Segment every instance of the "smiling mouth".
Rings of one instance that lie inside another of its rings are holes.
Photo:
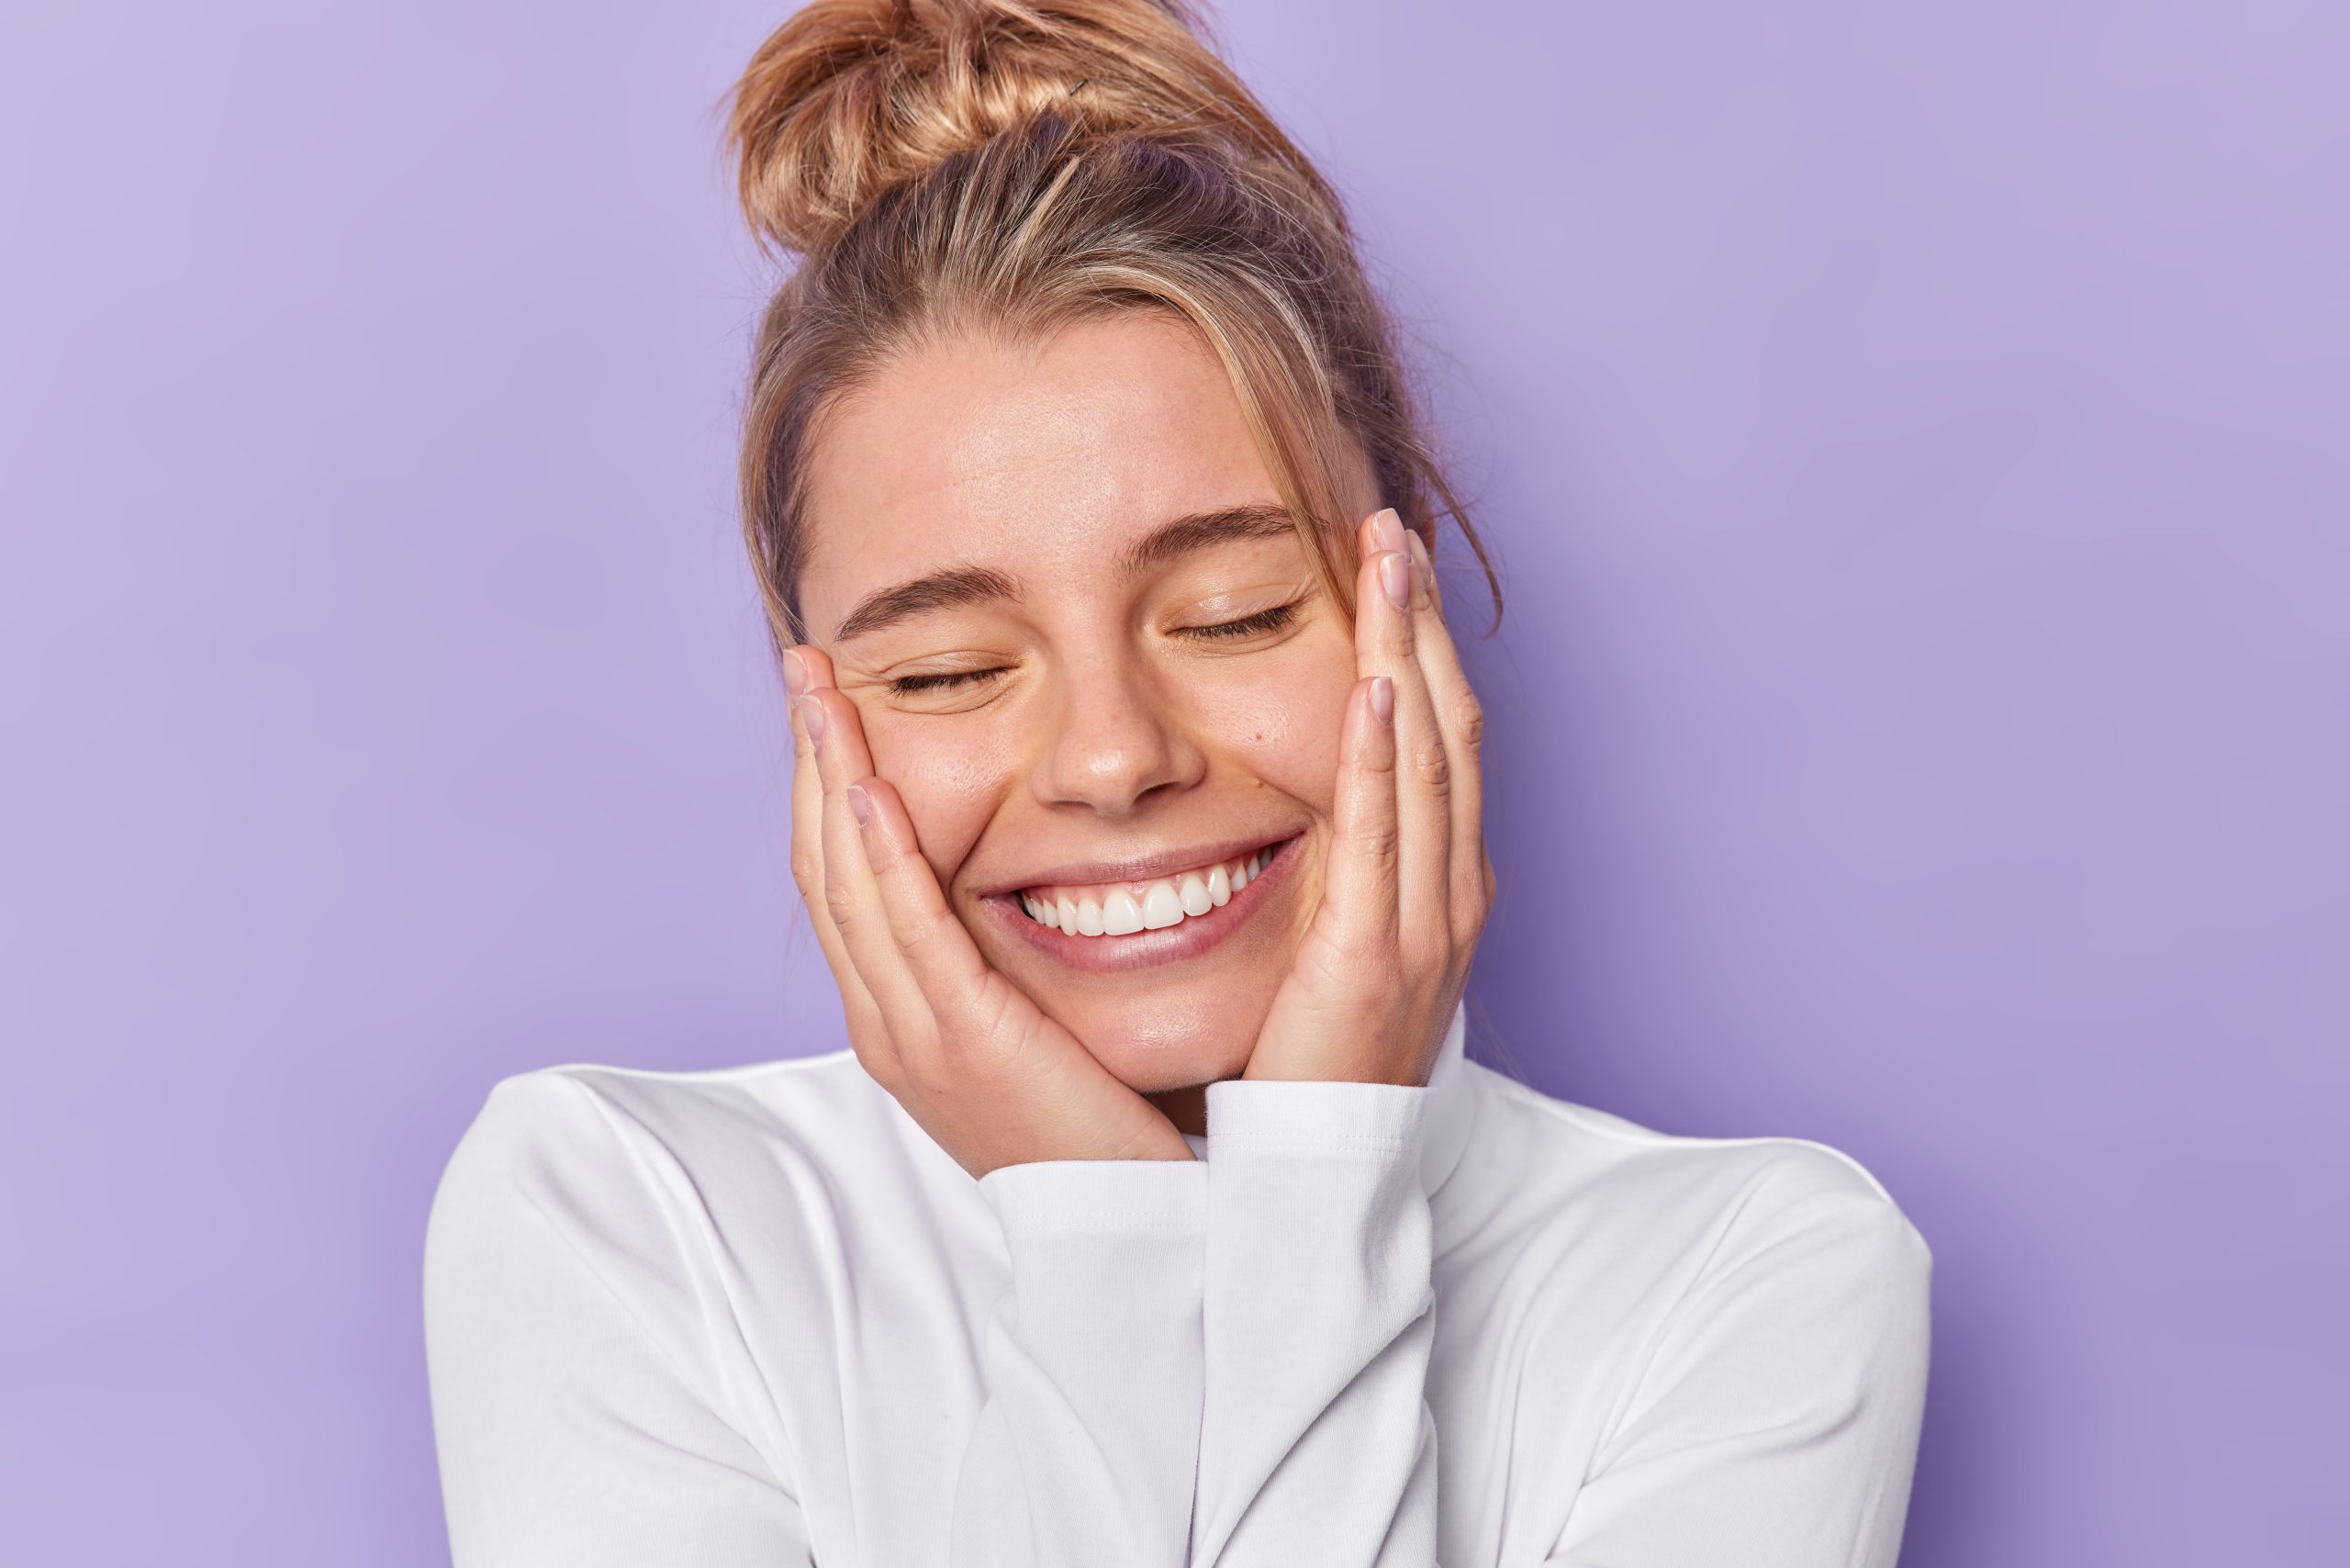
[[[1103,938],[1108,943],[1168,930],[1221,911],[1262,874],[1288,843],[1285,839],[1243,855],[1143,879],[1080,885],[1048,884],[1021,888],[1013,897],[1030,923],[1069,936]]]

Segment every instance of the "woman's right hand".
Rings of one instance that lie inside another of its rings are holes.
[[[912,821],[894,788],[875,776],[855,703],[836,689],[828,656],[803,644],[785,655],[795,743],[792,870],[843,1000],[851,1044],[866,1069],[975,1179],[1004,1165],[1051,1159],[1192,1159],[1190,1146],[1164,1113],[1109,1072],[1080,1042],[985,961],[920,851]]]

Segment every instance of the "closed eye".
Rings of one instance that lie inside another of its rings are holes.
[[[901,697],[971,686],[998,678],[1008,672],[1002,667],[921,674],[899,678],[888,682],[891,696]]]
[[[1238,638],[1277,630],[1290,622],[1294,618],[1298,606],[1294,600],[1234,621],[1184,629],[1185,634],[1201,638]]]
[[[981,668],[918,674],[891,678],[886,685],[890,696],[901,698],[974,688],[995,680],[1011,672],[1006,666]],[[1299,604],[1292,600],[1233,621],[1180,629],[1182,635],[1203,640],[1238,639],[1277,631],[1293,622]]]

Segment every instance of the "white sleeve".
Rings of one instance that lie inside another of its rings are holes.
[[[435,1199],[426,1241],[425,1310],[432,1417],[455,1568],[810,1568],[812,1552],[789,1458],[729,1396],[729,1375],[709,1353],[708,1303],[726,1299],[711,1260],[685,1243],[699,1219],[693,1188],[655,1142],[618,1126],[591,1088],[558,1074],[537,1073],[502,1081],[453,1157]],[[1002,1224],[1013,1270],[981,1351],[988,1391],[956,1476],[938,1476],[951,1568],[1182,1568],[1194,1477],[1201,1387],[1200,1303],[1207,1171],[1198,1161],[1056,1161],[1003,1168],[980,1182]]]
[[[1206,1380],[1193,1535],[1192,1568],[1432,1568],[1436,1544],[1437,1439],[1424,1394],[1433,1334],[1432,1224],[1419,1162],[1428,1091],[1422,1087],[1355,1082],[1236,1080],[1208,1086],[1209,1170],[1204,1325]]]
[[[500,1081],[452,1156],[435,1195],[426,1234],[423,1292],[431,1408],[454,1568],[632,1568],[663,1563],[808,1568],[812,1561],[800,1506],[783,1477],[729,1412],[691,1334],[693,1264],[586,1086],[543,1072]]]
[[[989,1324],[983,1369],[990,1394],[957,1483],[952,1568],[1185,1568],[1203,1390],[1202,1295],[1209,1171],[1199,1160],[1053,1160],[1009,1165],[979,1179],[1002,1225],[1012,1262],[1012,1284]]]
[[[1666,1323],[1624,1415],[1603,1443],[1561,1538],[1545,1562],[1572,1568],[1894,1568],[1903,1530],[1927,1383],[1930,1251],[1895,1204],[1835,1156],[1807,1150],[1771,1170]]]

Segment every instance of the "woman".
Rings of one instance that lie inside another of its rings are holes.
[[[1493,888],[1480,828],[1479,719],[1428,565],[1437,517],[1459,515],[1414,422],[1390,337],[1331,188],[1172,9],[1135,0],[820,0],[767,39],[735,91],[733,129],[753,225],[803,258],[760,325],[743,462],[746,531],[793,700],[795,873],[842,997],[847,1050],[704,1074],[555,1068],[499,1083],[449,1166],[431,1217],[426,1276],[432,1404],[458,1565],[1102,1565],[1891,1564],[1898,1547],[1925,1378],[1929,1253],[1887,1194],[1849,1159],[1800,1140],[1674,1138],[1543,1096],[1465,1058],[1460,998]]]

